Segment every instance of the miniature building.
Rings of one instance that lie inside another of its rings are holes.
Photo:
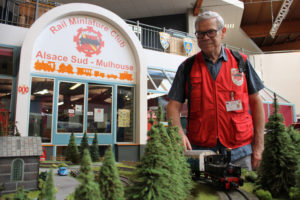
[[[4,191],[1,193],[6,193],[15,192],[18,187],[22,187],[26,190],[30,190],[37,189],[38,184],[39,168],[39,157],[42,153],[41,138],[39,137],[9,137],[5,136],[0,138],[0,186],[4,186]]]

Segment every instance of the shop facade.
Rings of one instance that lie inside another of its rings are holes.
[[[68,144],[71,132],[75,134],[77,144],[80,144],[83,133],[87,133],[90,144],[96,132],[100,144],[99,150],[109,145],[115,146],[117,158],[121,161],[124,154],[127,160],[138,160],[146,141],[147,123],[146,117],[140,117],[147,115],[147,81],[147,69],[143,63],[141,55],[143,49],[137,38],[124,21],[113,13],[100,7],[87,4],[68,4],[54,8],[38,19],[28,31],[22,45],[18,78],[15,119],[19,131],[22,135],[35,136],[40,136],[47,153],[47,158],[63,155],[65,149]]]

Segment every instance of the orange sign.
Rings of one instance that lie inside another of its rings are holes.
[[[92,76],[96,77],[100,77],[105,78],[106,77],[110,79],[126,80],[131,81],[133,80],[133,74],[131,74],[126,71],[116,74],[106,74],[100,71],[94,70],[90,68],[76,67],[78,68],[75,68],[77,70],[76,75],[83,76],[93,77]],[[56,70],[56,65],[55,62],[49,61],[46,64],[43,60],[41,63],[38,59],[35,63],[34,68],[38,71],[43,71],[50,72],[54,73],[56,71],[59,73],[75,74],[74,73],[74,67],[70,64],[66,65],[63,63],[59,65],[59,69]]]

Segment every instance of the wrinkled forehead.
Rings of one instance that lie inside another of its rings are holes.
[[[215,18],[208,18],[210,19],[206,19],[198,22],[196,26],[196,31],[205,31],[213,29],[216,30],[219,28],[217,19]]]

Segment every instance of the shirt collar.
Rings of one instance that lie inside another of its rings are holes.
[[[221,52],[219,56],[218,60],[221,59],[222,59],[227,62],[228,61],[228,57],[224,47],[222,44],[221,48]],[[209,61],[209,59],[202,51],[202,54],[205,60]]]

